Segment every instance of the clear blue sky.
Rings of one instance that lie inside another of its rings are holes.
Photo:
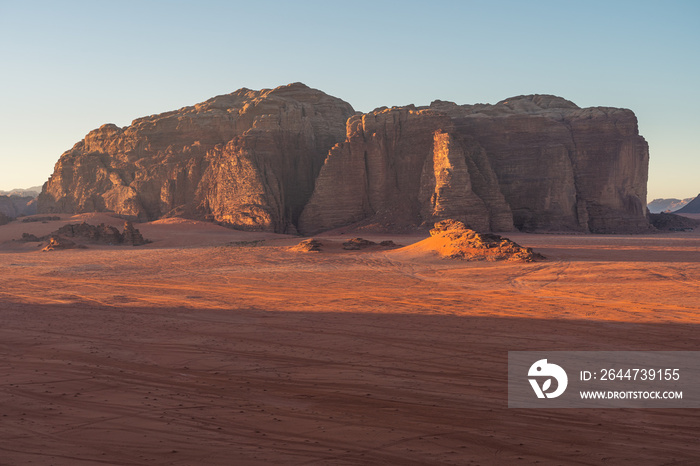
[[[649,141],[651,154],[649,200],[658,197],[692,197],[700,192],[698,137],[700,126],[700,1],[566,1],[438,1],[206,1],[62,1],[0,0],[0,189],[38,185],[46,181],[60,155],[91,130],[109,121],[123,127],[138,117],[179,108],[244,87],[259,89],[300,81],[345,100],[363,112],[383,105],[428,104],[435,98],[463,103],[493,103],[514,95],[537,93],[558,94],[582,106],[610,106],[631,108],[637,115],[641,134]]]

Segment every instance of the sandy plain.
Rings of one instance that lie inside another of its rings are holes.
[[[15,242],[25,232],[43,235],[70,221],[107,222],[121,227],[120,219],[91,213],[47,223],[11,223],[0,228],[0,465],[201,465],[530,464],[691,465],[700,462],[700,409],[517,410],[507,408],[507,351],[512,350],[696,350],[700,348],[700,232],[629,236],[511,234],[510,238],[547,256],[547,262],[523,263],[457,262],[400,250],[343,251],[338,245],[348,235],[318,236],[334,246],[322,253],[301,253],[290,250],[300,239],[280,235],[237,232],[210,224],[174,219],[136,225],[153,243],[142,247],[92,246],[87,249],[41,253],[34,243]],[[372,240],[390,239],[405,246],[417,242],[421,236],[361,235]]]

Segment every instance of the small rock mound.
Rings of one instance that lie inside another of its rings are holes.
[[[84,222],[80,224],[68,224],[59,228],[54,234],[74,238],[84,238],[96,242],[100,242],[110,244],[120,244],[123,240],[121,233],[114,227],[106,225],[103,223],[96,226]]]
[[[696,220],[671,213],[659,213],[657,214],[650,214],[649,218],[652,225],[659,230],[664,231],[691,231],[698,227],[700,223]]]
[[[320,252],[323,245],[319,240],[313,238],[309,238],[300,242],[299,244],[291,248],[293,250],[299,252]]]
[[[47,252],[52,251],[78,248],[80,247],[73,241],[61,236],[57,235],[51,235],[48,240],[48,244],[42,249],[43,252]]]
[[[36,235],[27,233],[26,232],[22,234],[22,237],[20,241],[27,242],[41,242],[42,238],[37,237]]]
[[[540,254],[533,252],[531,248],[525,248],[506,238],[493,234],[481,234],[468,228],[461,222],[451,219],[447,219],[435,224],[430,233],[433,238],[442,239],[441,246],[437,251],[442,255],[454,259],[470,260],[507,261],[514,261],[531,262],[546,259]]]
[[[62,238],[64,242],[69,238],[76,238],[84,242],[86,240],[91,243],[101,243],[111,245],[116,245],[129,244],[137,247],[151,242],[143,237],[139,230],[135,228],[131,222],[126,221],[124,227],[124,233],[120,233],[117,228],[102,223],[96,226],[85,222],[78,224],[67,224],[47,236],[39,237],[33,234],[23,233],[20,241],[29,242],[50,241],[46,250],[63,249],[68,249],[52,246],[51,241],[52,238]]]
[[[343,243],[343,250],[360,250],[372,246],[376,245],[378,243],[360,238],[353,238]]]

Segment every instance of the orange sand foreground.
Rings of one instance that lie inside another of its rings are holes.
[[[700,232],[635,236],[545,235],[512,234],[506,236],[547,256],[549,261],[530,263],[454,262],[415,249],[344,251],[337,245],[350,236],[317,237],[332,246],[320,254],[290,251],[300,239],[281,235],[237,232],[209,224],[176,219],[136,225],[154,243],[140,247],[92,246],[88,249],[42,253],[35,243],[10,242],[25,232],[43,235],[73,221],[124,223],[107,215],[89,214],[47,223],[12,223],[0,229],[0,464],[241,465],[490,464],[600,464],[621,465],[696,464],[700,456],[700,411],[691,409],[659,410],[519,410],[507,408],[507,351],[512,350],[700,350]],[[361,235],[368,239],[411,245],[422,237]]]

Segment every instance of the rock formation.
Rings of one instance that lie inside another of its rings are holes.
[[[84,246],[77,245],[76,243],[62,236],[53,235],[48,238],[48,242],[46,246],[41,250],[44,252],[48,252],[52,251],[68,249],[83,248]]]
[[[673,213],[663,212],[659,213],[650,213],[650,222],[657,230],[664,231],[692,231],[700,226],[700,220],[685,217],[681,215],[677,215]]]
[[[353,238],[349,240],[342,243],[342,249],[347,250],[361,250],[376,245],[377,243],[372,241],[361,238]]]
[[[131,222],[126,221],[124,227],[124,232],[121,234],[117,228],[102,223],[96,226],[85,222],[81,223],[69,224],[64,225],[57,230],[47,236],[41,237],[31,234],[23,233],[21,241],[30,242],[49,241],[48,250],[59,249],[59,243],[66,244],[70,244],[68,238],[72,238],[94,243],[101,243],[111,245],[119,245],[124,244],[136,246],[140,246],[151,242],[143,238],[139,230],[135,228]]]
[[[630,110],[600,107],[581,109],[568,100],[548,95],[519,96],[491,105],[461,105],[437,100],[428,107],[381,108],[366,114],[355,114],[350,104],[298,83],[254,92],[247,88],[172,112],[138,119],[125,129],[109,124],[94,130],[61,157],[38,199],[40,213],[111,211],[146,221],[171,216],[206,218],[241,229],[310,234],[359,222],[365,225],[383,225],[385,230],[424,227],[446,218],[455,219],[478,231],[526,231],[637,232],[649,229],[646,205],[648,147],[638,132],[636,118]]]
[[[530,262],[546,259],[541,254],[533,252],[532,248],[524,248],[510,240],[494,234],[481,234],[465,227],[464,223],[450,219],[446,219],[435,224],[430,233],[431,237],[416,244],[413,248],[422,248],[435,251],[441,256],[452,259],[459,259],[473,261],[507,261]]]
[[[144,239],[144,238],[138,229],[136,229],[130,221],[126,221],[124,225],[124,231],[121,237],[122,242],[135,246],[145,245],[148,241]]]
[[[307,239],[303,240],[298,244],[292,247],[291,250],[298,252],[320,252],[323,245],[322,241],[312,238]]]
[[[7,191],[0,190],[0,195],[11,196],[15,196],[36,198],[42,190],[42,186],[34,186],[36,187],[24,188],[20,188]]]
[[[329,148],[344,138],[346,119],[355,112],[346,102],[298,83],[269,90],[254,91],[242,89],[231,94],[219,96],[191,107],[135,120],[129,127],[121,128],[109,123],[91,132],[61,157],[39,197],[39,211],[43,213],[74,213],[94,211],[111,211],[145,220],[177,215],[211,219],[238,228],[282,232],[292,229],[313,190],[314,182]]]
[[[636,117],[630,110],[609,108],[580,108],[566,100],[555,96],[532,95],[512,98],[494,105],[461,105],[439,101],[421,109],[411,106],[378,109],[370,113],[351,117],[347,123],[346,140],[332,148],[317,179],[314,193],[300,218],[299,229],[304,235],[372,218],[392,219],[395,224],[428,224],[444,218],[454,218],[477,230],[508,231],[514,228],[527,231],[556,230],[603,232],[640,232],[649,228],[646,212],[646,188],[648,164],[648,149],[645,140],[638,134]]]
[[[51,235],[72,238],[82,238],[92,242],[99,242],[109,244],[119,244],[123,242],[123,237],[117,228],[102,223],[96,226],[84,222],[77,224],[67,224],[61,227]]]

